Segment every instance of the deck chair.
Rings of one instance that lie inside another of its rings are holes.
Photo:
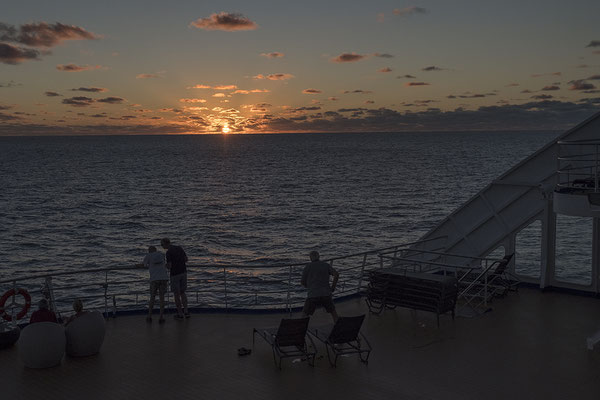
[[[487,268],[487,271],[475,274],[466,274],[458,280],[461,290],[458,297],[467,300],[462,306],[470,305],[476,308],[484,305],[493,300],[494,297],[503,296],[510,290],[517,290],[519,282],[510,275],[507,268],[514,254],[509,254],[502,259],[495,262]]]
[[[254,347],[256,333],[264,339],[267,343],[271,345],[275,364],[281,370],[281,363],[283,358],[296,357],[301,357],[305,358],[310,366],[314,366],[314,362],[316,354],[316,347],[313,340],[307,334],[307,330],[309,321],[309,317],[297,319],[282,319],[278,328],[253,328],[253,349]],[[311,351],[306,340],[307,336],[313,350]]]
[[[360,331],[365,315],[350,317],[339,317],[334,325],[324,328],[311,328],[309,331],[310,334],[325,344],[329,361],[331,366],[336,367],[338,356],[349,354],[358,354],[361,361],[367,364],[372,348],[366,337]]]

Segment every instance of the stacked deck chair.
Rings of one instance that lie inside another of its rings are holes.
[[[365,315],[350,317],[339,317],[335,324],[331,326],[323,328],[311,328],[309,331],[310,334],[325,344],[330,364],[334,367],[337,365],[337,360],[340,355],[353,354],[358,354],[361,361],[367,364],[372,348],[366,337],[360,331]]]
[[[282,319],[278,328],[253,328],[253,347],[254,349],[255,334],[261,336],[265,341],[271,345],[275,364],[281,370],[281,363],[283,358],[296,357],[301,357],[307,360],[310,366],[314,366],[314,362],[316,354],[316,347],[312,339],[307,333],[309,317],[297,319]],[[306,338],[308,338],[312,351],[309,347]]]

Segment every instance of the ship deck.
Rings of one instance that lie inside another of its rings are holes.
[[[149,398],[215,399],[338,398],[361,399],[549,399],[572,398],[597,400],[600,394],[600,347],[590,352],[586,347],[585,339],[600,328],[600,299],[522,288],[518,292],[494,301],[492,311],[474,318],[441,316],[439,329],[434,314],[403,309],[387,310],[378,316],[368,314],[364,301],[355,299],[338,304],[339,315],[367,314],[363,330],[374,348],[368,365],[361,364],[356,356],[341,357],[336,368],[329,367],[324,347],[317,342],[318,355],[315,367],[284,358],[282,371],[275,367],[270,347],[258,335],[252,355],[242,357],[237,356],[237,347],[252,347],[252,327],[277,326],[284,314],[199,313],[184,321],[176,321],[170,316],[164,325],[146,323],[144,315],[119,316],[106,322],[107,334],[99,355],[82,358],[65,358],[60,366],[42,370],[26,369],[19,359],[17,345],[0,352],[0,372],[3,398],[100,399]],[[329,315],[318,309],[311,323],[321,324],[330,322]]]

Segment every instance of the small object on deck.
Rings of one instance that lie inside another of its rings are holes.
[[[237,350],[238,352],[238,356],[246,356],[251,354],[252,350],[244,347],[242,347]]]

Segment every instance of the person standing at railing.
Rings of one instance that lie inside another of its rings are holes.
[[[334,323],[337,321],[338,317],[332,298],[332,294],[335,290],[339,276],[339,273],[329,264],[319,260],[321,255],[316,251],[312,251],[309,255],[311,262],[307,264],[302,273],[301,284],[308,289],[307,297],[302,312],[305,317],[313,314],[317,306],[323,306],[327,312],[331,314]],[[330,287],[329,280],[330,276],[334,277]]]
[[[138,264],[138,266],[148,268],[150,277],[150,294],[147,320],[148,324],[152,322],[152,316],[156,293],[159,292],[159,304],[160,308],[159,321],[161,324],[165,322],[164,315],[164,306],[165,304],[164,297],[167,287],[169,277],[166,267],[165,256],[162,252],[158,252],[155,246],[149,246],[148,253],[145,257],[142,264]]]
[[[173,245],[168,238],[163,238],[161,241],[161,245],[166,251],[166,266],[170,271],[171,289],[173,293],[177,309],[177,314],[175,315],[175,319],[180,319],[189,318],[187,295],[186,294],[187,284],[186,263],[188,260],[186,253],[181,246]]]

